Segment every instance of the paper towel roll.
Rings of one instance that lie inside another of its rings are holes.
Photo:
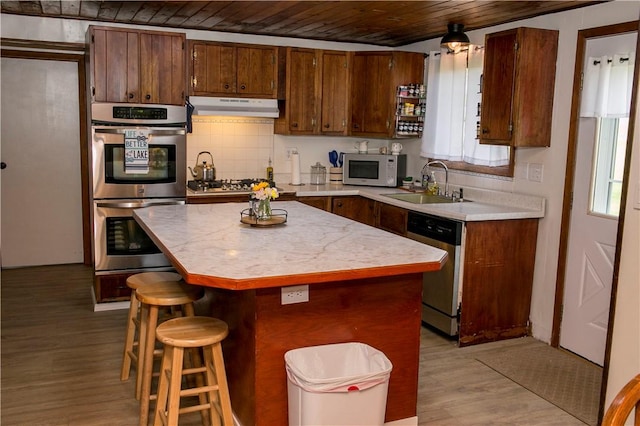
[[[296,152],[295,152],[291,154],[291,169],[292,173],[291,182],[292,185],[301,185],[300,162],[300,158],[298,153]]]

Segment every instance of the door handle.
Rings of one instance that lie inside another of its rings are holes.
[[[171,130],[165,129],[154,129],[149,132],[149,135],[154,136],[167,136],[182,135],[186,135],[186,129],[175,129]],[[126,129],[120,128],[96,128],[95,131],[96,134],[104,133],[107,134],[125,134]]]
[[[175,205],[184,205],[186,201],[182,200],[172,200],[170,201],[136,201],[114,202],[104,201],[106,202],[97,202],[97,207],[109,208],[132,209],[148,207],[152,206]]]

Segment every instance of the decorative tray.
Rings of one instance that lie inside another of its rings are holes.
[[[287,211],[282,209],[272,209],[272,216],[268,219],[260,219],[255,215],[251,209],[248,208],[241,211],[241,222],[255,227],[266,227],[278,225],[283,224],[287,221]]]

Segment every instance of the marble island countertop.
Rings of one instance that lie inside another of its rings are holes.
[[[294,194],[299,197],[322,196],[342,196],[357,195],[410,210],[467,222],[476,221],[541,218],[545,216],[545,199],[542,197],[524,194],[511,193],[468,187],[464,187],[464,194],[465,202],[441,204],[419,204],[393,199],[385,195],[408,191],[400,188],[393,188],[327,184],[323,185],[313,185],[308,183],[300,186],[286,185],[277,185],[283,194]],[[188,191],[187,196],[208,196],[233,195],[226,193],[217,193],[197,194],[192,191]]]
[[[243,203],[192,204],[173,206],[158,206],[134,210],[134,217],[162,250],[188,283],[238,290],[324,282],[415,273],[440,269],[446,258],[446,252],[294,201],[273,202],[273,208],[284,209],[288,212],[287,223],[271,227],[253,227],[240,222],[241,211],[248,206]]]

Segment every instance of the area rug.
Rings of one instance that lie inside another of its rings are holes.
[[[502,352],[491,352],[477,355],[476,359],[502,375],[565,411],[587,424],[596,426],[597,422],[602,374],[602,368],[588,362],[574,355],[551,347],[546,344],[535,348],[521,349],[515,349]]]

